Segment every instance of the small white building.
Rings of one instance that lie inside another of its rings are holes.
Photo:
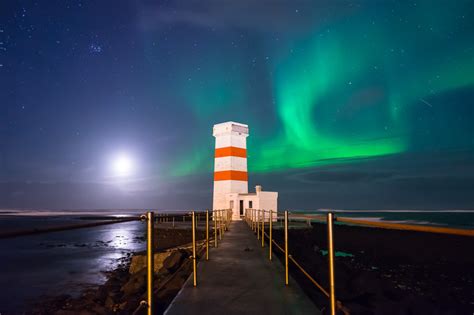
[[[244,124],[233,122],[227,122],[214,125],[213,134],[216,140],[215,151],[214,185],[213,202],[213,209],[233,209],[233,220],[240,220],[245,214],[246,209],[252,208],[277,211],[277,206],[278,192],[268,192],[262,191],[262,186],[256,186],[256,193],[248,193],[247,151],[246,146],[246,139],[249,134],[248,126]]]

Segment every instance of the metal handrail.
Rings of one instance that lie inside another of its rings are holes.
[[[269,261],[272,257],[272,252],[271,245],[273,244],[285,255],[285,284],[288,285],[288,261],[291,261],[320,291],[329,299],[331,314],[335,314],[337,309],[348,315],[350,310],[343,306],[341,302],[336,299],[335,286],[334,248],[333,239],[334,235],[333,228],[333,223],[338,222],[387,229],[446,234],[474,237],[474,230],[461,229],[420,225],[383,222],[378,222],[356,219],[345,217],[335,217],[332,212],[328,212],[327,215],[315,215],[293,214],[293,219],[304,219],[310,221],[312,220],[325,221],[328,227],[328,244],[329,290],[324,289],[292,256],[288,254],[288,233],[289,211],[284,211],[282,225],[284,222],[284,236],[285,240],[284,249],[274,241],[271,235],[273,219],[272,216],[273,210],[247,209],[246,214],[246,219],[250,227],[257,235],[257,239],[262,240],[262,247],[264,247],[265,236],[269,242]],[[264,232],[265,226],[265,213],[270,213],[269,218],[269,233]],[[276,215],[277,222],[281,217],[277,210]]]
[[[390,222],[381,222],[357,219],[346,217],[337,216],[333,219],[337,222],[359,225],[367,226],[386,229],[403,230],[421,232],[434,233],[455,235],[466,236],[474,236],[474,229],[463,229],[443,227],[431,226],[415,224],[394,223]],[[315,220],[322,221],[322,222],[326,221],[326,216],[318,214],[296,214],[292,215],[295,219]]]
[[[193,270],[193,284],[195,288],[197,285],[197,265],[196,258],[197,260],[196,253],[196,222],[195,213],[193,210],[192,215],[192,250]]]
[[[140,216],[142,220],[147,222],[147,301],[141,301],[139,308],[146,306],[148,315],[152,315],[154,306],[153,299],[153,275],[154,259],[153,261],[154,255],[153,241],[154,231],[154,212],[149,211],[144,215]]]
[[[248,220],[256,219],[255,222],[250,222],[249,226],[253,227],[256,224],[257,239],[259,239],[261,234],[262,247],[264,247],[265,235],[269,241],[269,260],[272,260],[271,244],[273,244],[284,254],[285,266],[285,285],[289,285],[289,260],[320,290],[329,298],[331,315],[336,315],[336,309],[339,309],[348,315],[348,309],[343,306],[341,302],[336,300],[335,287],[334,253],[333,242],[333,228],[332,228],[334,219],[332,213],[329,213],[327,217],[328,231],[328,249],[329,277],[330,288],[328,292],[289,254],[288,233],[289,211],[284,211],[284,237],[285,243],[283,248],[271,237],[272,229],[272,224],[273,218],[272,216],[273,210],[247,209],[251,211],[246,211],[246,216],[248,212]],[[269,234],[265,233],[265,213],[269,212]],[[278,221],[278,211],[276,211],[276,218]],[[260,218],[262,218],[260,230]]]
[[[147,287],[146,300],[141,301],[134,314],[146,308],[148,315],[152,315],[154,308],[153,290],[154,248],[153,249],[154,227],[155,221],[162,222],[169,222],[170,214],[159,214],[156,218],[153,211],[150,211],[136,219],[146,221],[147,225]],[[196,235],[197,223],[200,219],[200,214],[206,214],[206,240],[200,248],[199,252],[206,247],[206,260],[209,260],[209,222],[210,218],[208,209],[204,212],[192,211],[187,214],[182,214],[184,223],[186,216],[190,216],[192,224],[192,256],[191,256],[193,268],[193,286],[197,287],[197,259],[198,255]],[[212,218],[214,221],[214,243],[216,248],[218,243],[217,238],[217,231],[219,231],[219,238],[221,239],[224,233],[228,228],[232,215],[231,209],[224,209],[220,210],[213,210]],[[174,219],[177,215],[172,215],[172,222],[174,228]]]

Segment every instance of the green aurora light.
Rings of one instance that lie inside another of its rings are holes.
[[[451,6],[449,12],[436,8],[430,9],[430,2],[424,2],[415,7],[404,7],[402,17],[394,17],[389,9],[385,11],[364,12],[296,34],[289,32],[276,42],[262,35],[263,47],[259,47],[257,53],[265,63],[263,67],[268,75],[266,88],[270,93],[265,102],[275,104],[262,115],[272,117],[270,124],[255,113],[254,90],[262,87],[262,83],[255,87],[255,69],[244,53],[219,47],[206,51],[206,57],[183,61],[182,69],[198,69],[190,81],[182,70],[177,80],[182,89],[184,101],[194,114],[200,128],[208,128],[210,134],[212,124],[234,119],[249,124],[251,133],[248,139],[249,157],[249,170],[253,172],[267,172],[282,169],[310,167],[344,162],[351,163],[362,158],[371,158],[411,151],[411,123],[409,116],[417,108],[432,106],[428,100],[449,91],[474,85],[474,55],[468,34],[451,35],[468,23],[462,20],[463,5]],[[196,139],[196,143],[183,159],[178,159],[170,171],[171,176],[180,176],[212,170],[213,138]],[[431,14],[426,17],[425,10],[432,10]]]

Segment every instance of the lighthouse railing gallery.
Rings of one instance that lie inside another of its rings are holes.
[[[192,254],[189,258],[192,260],[193,276],[193,285],[197,287],[197,261],[199,256],[205,251],[205,259],[209,260],[209,248],[212,243],[214,247],[218,247],[218,241],[222,239],[229,226],[232,216],[232,209],[223,209],[221,210],[192,211],[188,213],[180,215],[172,214],[159,214],[157,217],[154,212],[148,212],[140,217],[141,220],[146,222],[147,257],[146,261],[147,271],[147,299],[140,302],[133,314],[137,314],[145,309],[148,315],[152,315],[154,311],[154,246],[155,227],[156,223],[165,223],[172,224],[173,228],[181,219],[182,222],[191,221],[192,231]],[[205,241],[200,243],[199,249],[196,234],[199,221],[205,221]],[[213,230],[213,235],[210,235],[211,230]],[[180,270],[178,269],[175,274]]]

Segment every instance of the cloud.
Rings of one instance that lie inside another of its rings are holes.
[[[378,181],[379,180],[386,180],[392,178],[394,175],[394,173],[389,171],[366,171],[351,169],[343,168],[345,169],[324,170],[314,169],[302,172],[289,177],[302,183],[311,184],[315,184],[329,182],[346,183],[350,183],[365,182],[365,183]]]
[[[236,28],[260,31],[299,31],[316,27],[350,12],[353,8],[340,1],[324,2],[316,3],[312,1],[257,1],[245,0],[235,1],[207,0],[205,1],[189,1],[176,3],[166,6],[162,4],[146,4],[141,7],[140,14],[141,24],[144,29],[149,30],[172,24],[184,24],[207,28]]]
[[[279,192],[279,209],[286,209],[394,209],[473,209],[474,181],[474,161],[472,151],[451,151],[453,152],[433,153],[402,154],[376,159],[367,159],[363,161],[345,161],[349,163],[323,167],[264,173],[249,173],[249,190],[254,191],[254,185],[261,184],[265,190]],[[95,209],[99,208],[118,209],[130,208],[139,209],[205,209],[212,206],[212,173],[164,180],[157,177],[142,178],[137,184],[137,189],[130,189],[111,184],[87,182],[70,182],[6,181],[0,182],[0,208]]]
[[[473,152],[469,150],[461,150],[438,153],[430,152],[406,153],[374,159],[368,159],[329,166],[313,167],[301,170],[288,170],[276,173],[250,174],[250,178],[254,183],[263,184],[265,189],[279,192],[279,209],[303,209],[314,210],[323,208],[334,209],[439,209],[474,209],[474,203],[472,197],[474,193],[474,165],[472,157]]]
[[[184,178],[162,181],[157,177],[142,178],[135,182],[115,183],[56,181],[0,181],[0,208],[49,209],[143,209],[203,209],[211,207],[212,173],[204,176],[191,176]]]

